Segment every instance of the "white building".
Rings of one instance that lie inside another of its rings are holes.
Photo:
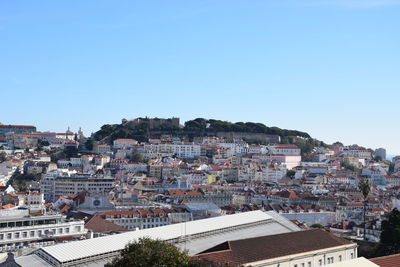
[[[55,201],[57,197],[65,195],[71,195],[86,191],[90,193],[105,193],[110,192],[113,187],[115,186],[114,179],[110,177],[99,176],[95,176],[88,174],[61,174],[58,172],[51,172],[44,175],[41,180],[41,191],[44,195],[45,201],[47,202],[51,202]]]
[[[290,144],[276,144],[268,147],[269,149],[269,154],[282,155],[299,155],[301,154],[301,150],[296,145]]]
[[[345,156],[355,157],[361,159],[370,159],[372,158],[372,154],[370,150],[364,149],[347,149],[349,148],[342,150],[341,154]]]
[[[26,247],[33,242],[37,243],[42,241],[46,241],[50,239],[56,240],[60,238],[71,237],[79,237],[85,235],[86,231],[83,220],[66,220],[66,217],[62,215],[53,215],[29,216],[28,210],[0,210],[0,250],[1,252],[13,250],[19,248]]]
[[[116,149],[124,149],[131,148],[138,144],[138,141],[137,141],[133,139],[124,139],[120,138],[113,141],[113,148]]]
[[[165,143],[149,144],[145,144],[144,147],[144,151],[146,154],[151,153],[170,153],[174,154],[178,157],[183,158],[196,158],[201,156],[201,146],[198,144],[192,143],[178,142],[176,143]]]

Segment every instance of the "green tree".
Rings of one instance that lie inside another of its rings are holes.
[[[352,171],[356,171],[357,170],[356,166],[352,165],[347,162],[343,160],[341,162],[341,166],[345,169]]]
[[[363,196],[364,208],[363,212],[364,228],[364,240],[366,240],[366,212],[367,198],[371,190],[371,187],[370,180],[366,178],[364,178],[360,180],[358,186],[359,191],[361,192]]]
[[[6,161],[7,159],[7,154],[4,152],[0,152],[0,163]]]
[[[288,170],[287,173],[287,177],[291,178],[295,178],[294,177],[296,173],[294,170]]]
[[[378,249],[379,253],[378,255],[380,256],[384,255],[388,255],[400,253],[400,211],[394,208],[388,215],[387,220],[382,221],[382,230],[380,240],[380,245]]]
[[[18,167],[9,180],[8,179],[7,186],[12,185],[15,189],[23,191],[28,189],[27,183],[31,181],[39,181],[41,177],[41,175],[40,174],[34,175],[32,174],[22,173],[19,167]]]
[[[133,152],[130,158],[131,161],[134,162],[143,162],[143,158],[144,159],[142,154],[140,152],[134,151],[136,152]]]
[[[107,267],[159,267],[176,267],[193,266],[190,258],[187,253],[181,251],[176,247],[164,241],[158,240],[153,240],[149,238],[140,238],[138,241],[130,243],[122,250],[121,254],[110,263],[105,265]]]
[[[91,150],[93,149],[93,140],[92,138],[88,138],[85,143],[85,145],[86,149]]]
[[[313,224],[309,227],[314,228],[323,228],[323,225],[319,224],[320,223],[317,223]]]

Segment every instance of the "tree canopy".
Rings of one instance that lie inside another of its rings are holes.
[[[203,259],[193,259],[185,252],[183,252],[173,245],[161,240],[155,240],[148,238],[140,238],[140,239],[127,245],[118,257],[114,258],[111,262],[105,265],[107,267],[232,267],[231,264],[211,262]]]
[[[1,163],[7,160],[7,154],[4,152],[0,152],[0,163]]]
[[[187,253],[181,251],[174,246],[166,242],[158,240],[153,240],[149,238],[142,238],[137,241],[129,244],[125,247],[120,256],[115,258],[112,262],[106,265],[106,267],[169,267],[191,266],[191,259]]]
[[[387,220],[382,221],[382,229],[381,238],[380,242],[383,248],[382,251],[386,251],[386,255],[395,254],[400,253],[400,211],[396,209],[393,209],[389,214]]]

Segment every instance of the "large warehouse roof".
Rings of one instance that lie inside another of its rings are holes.
[[[78,241],[41,248],[36,254],[53,265],[64,266],[71,266],[84,263],[90,261],[103,259],[109,257],[113,257],[129,243],[143,237],[165,240],[174,244],[183,249],[188,249],[191,256],[216,244],[229,240],[241,238],[246,238],[287,232],[298,231],[299,228],[284,218],[273,212],[252,211],[250,212],[242,213],[217,217],[184,223],[175,224],[154,228],[128,232],[124,233],[80,241]]]

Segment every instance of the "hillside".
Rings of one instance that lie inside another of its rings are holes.
[[[183,141],[192,141],[194,137],[212,136],[229,137],[240,137],[249,142],[262,144],[276,142],[280,138],[280,143],[292,143],[297,144],[306,154],[315,145],[323,144],[322,142],[312,139],[308,133],[296,130],[289,130],[276,127],[269,127],[261,123],[247,122],[238,122],[234,123],[225,121],[210,119],[199,118],[192,120],[186,121],[184,125],[179,125],[179,119],[175,118],[169,119],[148,118],[146,117],[128,121],[124,119],[121,124],[107,124],[102,126],[100,130],[96,132],[92,135],[91,140],[111,143],[114,140],[118,138],[132,138],[142,142],[146,141],[150,138],[159,138],[163,136],[179,137]]]

